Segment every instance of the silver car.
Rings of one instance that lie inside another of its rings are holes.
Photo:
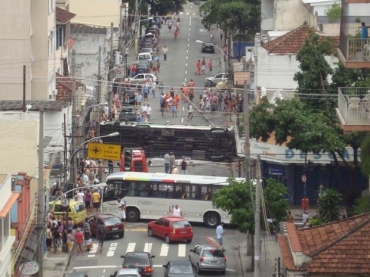
[[[194,265],[198,274],[200,274],[204,271],[217,271],[222,273],[220,274],[225,274],[226,268],[226,258],[224,254],[224,250],[216,248],[210,245],[198,245],[192,250],[190,250],[189,258],[190,262]]]
[[[216,75],[211,77],[206,78],[206,86],[215,86],[220,82],[226,82],[228,79],[228,74],[226,73],[220,73]]]
[[[113,275],[110,275],[110,277],[141,277],[141,274],[140,274],[138,269],[136,268],[120,268],[122,269],[118,269]]]

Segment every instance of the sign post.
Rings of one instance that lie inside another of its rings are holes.
[[[93,142],[89,142],[88,147],[87,156],[92,159],[115,160],[120,160],[121,154],[121,145],[111,144],[105,144]]]
[[[307,211],[309,207],[309,202],[307,196],[307,178],[306,174],[303,174],[301,178],[304,185],[304,198],[302,200],[302,209],[303,211]]]
[[[67,236],[68,231],[69,215],[69,199],[65,198],[64,198],[62,199],[61,200],[61,204],[64,209],[66,213],[65,224],[63,230],[63,234],[62,238],[63,242],[63,252],[68,253],[69,251],[66,238],[64,237]]]

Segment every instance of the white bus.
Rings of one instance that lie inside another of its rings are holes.
[[[108,176],[106,180],[106,185],[104,196],[104,201],[116,199],[124,197],[126,204],[126,221],[133,222],[143,219],[157,219],[164,216],[170,215],[169,208],[178,204],[184,216],[188,221],[195,222],[203,222],[210,227],[215,227],[221,220],[225,223],[230,223],[231,217],[228,213],[216,208],[212,205],[212,194],[222,187],[228,185],[227,177],[204,176],[157,173],[127,172],[117,172]],[[237,178],[238,182],[246,180],[241,178]]]

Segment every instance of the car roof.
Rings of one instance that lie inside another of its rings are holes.
[[[117,216],[113,214],[106,213],[104,214],[97,214],[94,216],[102,219],[103,219],[115,217],[117,217]]]
[[[205,250],[215,250],[216,248],[210,245],[196,245],[197,248],[198,246]]]
[[[187,221],[187,220],[181,217],[175,216],[165,216],[167,217],[162,217],[159,219],[165,219],[169,221]]]
[[[117,274],[121,275],[128,274],[138,274],[139,272],[138,268],[119,268],[121,269],[117,270]]]
[[[149,256],[150,254],[151,253],[145,252],[127,252],[125,256]]]
[[[204,44],[207,44],[214,45],[212,42],[204,42]]]
[[[168,262],[172,264],[170,265],[191,265],[191,262],[188,260],[171,260]]]

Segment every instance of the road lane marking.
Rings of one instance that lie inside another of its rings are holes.
[[[191,26],[191,15],[190,17],[189,26]]]
[[[167,256],[168,254],[169,249],[169,245],[167,244],[162,244],[160,254],[160,256]]]
[[[178,247],[178,257],[185,257],[186,255],[186,245],[184,244],[179,244]]]
[[[145,243],[144,250],[144,252],[146,252],[150,253],[152,249],[152,243]]]
[[[93,254],[97,253],[98,247],[98,243],[93,243],[92,246],[91,251],[90,249],[89,254]]]
[[[129,252],[133,252],[135,249],[136,243],[129,243],[127,247],[126,253]]]
[[[106,256],[109,257],[113,257],[115,252],[116,251],[108,251]]]

